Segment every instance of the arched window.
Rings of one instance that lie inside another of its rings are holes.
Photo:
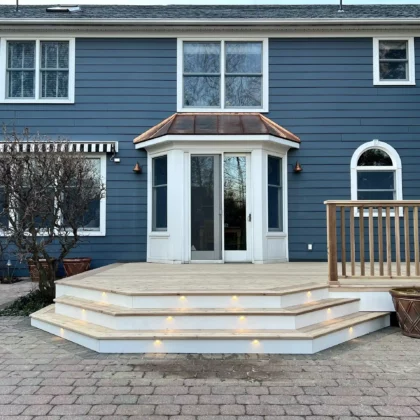
[[[351,200],[402,200],[402,174],[401,161],[399,155],[393,147],[377,140],[373,140],[360,146],[353,155],[351,162]]]

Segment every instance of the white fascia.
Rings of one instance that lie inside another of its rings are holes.
[[[289,140],[279,138],[275,136],[267,134],[261,135],[167,135],[154,139],[135,144],[135,149],[147,149],[156,146],[163,146],[169,143],[175,143],[179,142],[188,143],[212,142],[216,143],[233,142],[244,145],[249,142],[268,142],[280,146],[297,149],[300,149],[300,144]]]

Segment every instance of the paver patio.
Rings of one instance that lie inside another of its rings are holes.
[[[69,420],[73,419],[96,420],[170,420],[324,420],[411,419],[420,417],[420,341],[402,336],[397,328],[389,328],[311,356],[205,355],[113,355],[99,354],[57,337],[30,327],[28,318],[0,318],[0,420]]]
[[[29,292],[37,287],[37,284],[32,282],[28,280],[24,280],[16,283],[10,284],[0,284],[0,309],[3,308],[18,298],[25,295]]]

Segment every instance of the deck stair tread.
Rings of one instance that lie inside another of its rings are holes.
[[[119,331],[61,315],[55,313],[55,305],[51,305],[31,315],[33,319],[47,323],[74,332],[96,339],[105,340],[119,340],[124,339],[128,340],[157,339],[271,339],[293,339],[300,340],[317,338],[329,334],[372,320],[383,317],[389,314],[388,312],[360,312],[326,321],[296,330],[191,330],[187,330]]]
[[[69,296],[62,296],[55,299],[55,303],[63,304],[112,316],[171,316],[175,315],[179,316],[208,315],[271,315],[294,316],[308,313],[341,305],[359,301],[361,299],[355,298],[329,298],[288,307],[282,308],[206,308],[176,308],[156,309],[130,308]]]
[[[247,296],[252,296],[256,295],[261,296],[283,296],[296,293],[312,291],[322,289],[328,289],[328,284],[312,283],[308,283],[297,286],[291,286],[266,289],[251,288],[247,289],[235,289],[235,292],[230,289],[212,289],[211,287],[199,289],[180,289],[179,286],[172,290],[167,286],[163,289],[149,290],[142,290],[138,288],[142,285],[134,282],[131,287],[127,282],[120,284],[113,284],[108,281],[96,280],[94,276],[91,280],[72,280],[68,279],[56,281],[56,284],[60,286],[69,286],[77,288],[129,296],[186,296],[203,295],[207,296],[218,295],[224,296],[228,295]]]

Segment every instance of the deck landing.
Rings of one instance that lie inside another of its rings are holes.
[[[57,283],[70,286],[75,285],[89,289],[115,291],[125,294],[133,294],[145,292],[175,292],[179,293],[194,292],[221,292],[232,293],[247,292],[282,291],[304,286],[327,285],[327,263],[301,262],[303,263],[290,263],[259,265],[247,264],[191,264],[173,265],[142,263],[135,263],[115,264],[95,270],[67,279],[58,281]]]

